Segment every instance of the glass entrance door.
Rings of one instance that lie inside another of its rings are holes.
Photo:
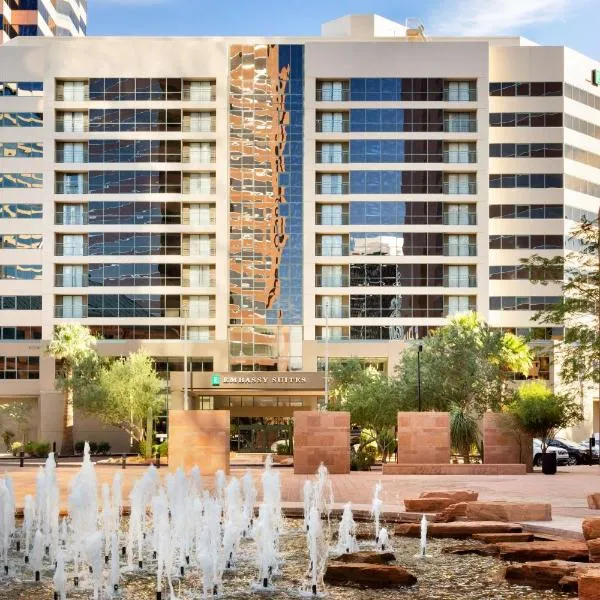
[[[260,453],[271,452],[277,453],[277,444],[285,444],[289,446],[292,419],[284,418],[254,417],[232,417],[231,425],[230,450],[236,452]]]

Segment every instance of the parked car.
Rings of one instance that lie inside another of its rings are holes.
[[[557,465],[567,465],[569,462],[569,453],[562,448],[554,446],[549,446],[546,451],[550,453],[555,453],[557,458]],[[540,467],[542,464],[542,445],[540,439],[533,439],[533,462],[534,466]]]
[[[586,456],[586,463],[588,464],[592,461],[595,465],[599,462],[600,458],[600,447],[597,442],[596,445],[592,447],[591,461],[590,460],[590,454],[589,440],[584,441],[577,445]]]
[[[554,447],[561,448],[567,451],[569,455],[569,465],[576,465],[585,464],[590,462],[589,453],[589,448],[587,452],[581,450],[578,444],[568,440],[558,438],[548,441],[549,447]]]

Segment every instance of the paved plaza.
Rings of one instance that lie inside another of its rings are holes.
[[[551,504],[554,518],[574,518],[581,519],[587,516],[598,516],[598,512],[587,509],[586,498],[588,494],[600,492],[600,466],[577,466],[573,467],[561,467],[555,476],[546,476],[539,472],[523,476],[430,476],[408,475],[404,476],[382,475],[380,471],[362,472],[353,472],[347,475],[331,475],[335,503],[339,506],[351,500],[355,509],[370,509],[374,486],[377,481],[383,481],[383,490],[381,496],[386,512],[404,511],[403,498],[417,497],[423,491],[469,489],[479,492],[479,500],[494,500],[546,502]],[[0,465],[0,474],[10,474],[15,484],[18,507],[22,506],[25,494],[35,494],[35,480],[38,467],[29,466],[19,468],[14,465]],[[283,501],[288,506],[301,505],[303,485],[308,476],[294,474],[291,468],[275,467],[281,476]],[[66,508],[69,483],[77,472],[76,463],[59,465],[57,470],[61,492],[61,507]],[[145,466],[129,466],[124,471],[124,498],[128,497],[133,481],[142,475]],[[96,472],[100,483],[111,482],[115,473],[121,471],[120,466],[96,464]],[[252,472],[259,490],[262,469],[253,467]],[[246,468],[233,466],[230,473],[241,478]],[[212,487],[213,477],[204,477],[205,486]],[[159,471],[163,477],[170,471],[164,467]]]

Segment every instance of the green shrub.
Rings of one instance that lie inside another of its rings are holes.
[[[51,447],[49,442],[33,442],[33,456],[40,458],[46,458],[50,452]]]
[[[356,450],[352,449],[351,454],[351,471],[370,471],[372,466],[375,464],[377,449],[372,446],[364,446]]]
[[[282,443],[278,443],[276,447],[278,456],[279,455],[289,455],[292,453],[289,445],[286,441]]]
[[[9,453],[11,450],[11,445],[15,437],[15,433],[11,430],[5,430],[2,434],[2,439],[4,443],[6,449]]]
[[[111,449],[111,445],[107,442],[99,442],[97,448],[97,450],[98,454],[107,455],[109,454]]]
[[[90,454],[94,455],[98,453],[98,444],[99,443],[91,441],[93,442],[89,442],[90,450]]]
[[[16,441],[11,444],[11,451],[13,455],[13,456],[17,456],[23,449],[23,443],[19,441]]]
[[[158,450],[160,454],[161,457],[167,457],[168,455],[168,440],[164,440],[159,446],[158,444]]]
[[[83,454],[84,451],[85,441],[80,440],[76,442],[75,441],[74,448],[76,453],[79,454]]]
[[[24,444],[22,449],[27,455],[34,456],[34,443],[33,441],[29,441]]]

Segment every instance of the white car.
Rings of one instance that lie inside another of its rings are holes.
[[[569,455],[567,451],[562,448],[550,446],[546,451],[548,453],[555,453],[557,456],[557,465],[567,465],[569,462]],[[533,462],[534,466],[540,467],[542,464],[542,445],[540,439],[533,439]]]

